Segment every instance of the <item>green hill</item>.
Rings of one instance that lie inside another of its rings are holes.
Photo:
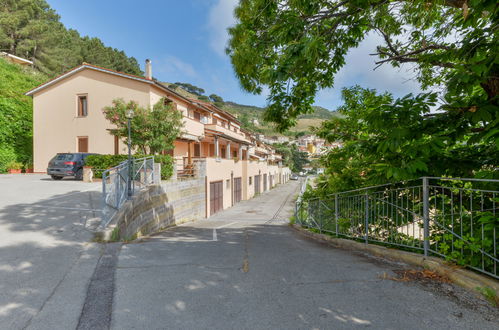
[[[314,106],[314,113],[299,116],[297,125],[288,131],[280,134],[276,133],[271,124],[263,122],[263,114],[266,108],[248,105],[244,105],[229,101],[225,101],[220,97],[213,94],[209,96],[203,95],[204,89],[192,85],[188,83],[163,83],[183,96],[210,102],[227,111],[236,116],[242,123],[244,128],[267,135],[282,135],[293,136],[299,132],[310,133],[310,126],[317,127],[324,121],[333,117],[337,113],[319,106]]]
[[[27,163],[31,162],[32,148],[32,98],[23,94],[27,91],[47,80],[46,76],[28,68],[24,68],[8,62],[0,57],[0,173],[6,171],[6,164],[12,161]]]

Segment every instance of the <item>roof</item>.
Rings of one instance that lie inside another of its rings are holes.
[[[230,119],[240,125],[241,125],[241,122],[235,116],[228,112],[218,107],[211,103],[203,101],[197,99],[189,98],[190,101],[198,104],[208,108],[212,110],[213,111],[217,112],[229,117]]]
[[[9,58],[13,61],[22,64],[28,64],[32,65],[33,63],[32,61],[16,56],[15,55],[4,52],[0,52],[0,56],[8,57]]]
[[[124,78],[133,80],[155,86],[167,92],[172,94],[188,103],[192,103],[190,100],[170,89],[164,85],[156,81],[143,77],[125,73],[106,68],[101,67],[86,63],[80,65],[46,82],[25,93],[25,95],[31,96],[40,91],[52,85],[73,75],[86,69],[88,69],[105,73],[110,74]]]

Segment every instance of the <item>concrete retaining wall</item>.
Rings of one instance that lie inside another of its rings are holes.
[[[110,239],[111,233],[117,226],[119,239],[132,239],[153,233],[170,226],[203,218],[205,214],[205,182],[204,178],[192,178],[194,179],[176,180],[172,180],[163,182],[159,185],[151,186],[137,194],[132,200],[127,202],[119,211],[115,216],[109,228],[106,239]]]

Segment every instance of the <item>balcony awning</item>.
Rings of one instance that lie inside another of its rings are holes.
[[[209,129],[205,127],[205,132],[207,136],[217,136],[225,139],[231,141],[236,142],[242,144],[249,145],[251,144],[247,141],[238,139],[215,130]]]
[[[181,134],[177,139],[177,140],[191,142],[199,142],[201,141],[203,137],[198,136],[187,133],[181,133]]]

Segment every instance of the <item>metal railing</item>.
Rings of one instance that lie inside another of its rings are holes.
[[[295,216],[297,223],[305,227],[313,228],[318,231],[365,242],[387,245],[435,256],[439,256],[499,279],[498,267],[499,261],[497,253],[499,226],[499,180],[424,177],[417,180],[370,187],[337,193],[323,198],[304,199],[300,196],[296,203]]]
[[[103,206],[102,210],[102,225],[107,226],[117,212],[129,198],[139,191],[155,182],[154,171],[154,157],[147,157],[139,159],[132,159],[130,167],[128,161],[124,161],[117,166],[104,171],[102,174],[102,202]],[[130,193],[128,183],[129,177],[131,178]]]

